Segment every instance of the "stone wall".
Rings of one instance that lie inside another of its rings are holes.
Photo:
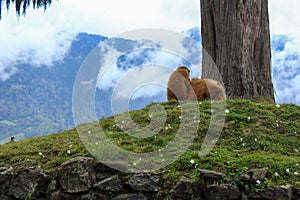
[[[29,169],[15,170],[12,168],[0,168],[0,200],[21,199],[37,199],[42,200],[46,199],[57,200],[100,200],[104,199],[123,200],[170,199],[178,200],[181,199],[191,200],[196,199],[221,200],[236,200],[240,199],[245,200],[296,200],[300,199],[300,188],[284,187],[276,187],[268,188],[260,192],[248,192],[241,185],[235,184],[221,184],[221,180],[225,179],[226,175],[221,173],[205,170],[199,171],[201,181],[197,182],[183,177],[175,184],[163,174],[155,173],[149,173],[131,174],[119,172],[107,167],[93,158],[82,157],[78,157],[68,161],[63,164],[56,170],[51,172],[39,171]],[[252,169],[240,177],[240,181],[250,184],[264,179],[268,173],[268,169]]]

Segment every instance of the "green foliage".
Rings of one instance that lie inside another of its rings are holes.
[[[295,105],[280,105],[260,103],[247,100],[238,99],[227,101],[227,110],[226,119],[222,134],[213,150],[205,158],[200,158],[198,154],[210,123],[211,111],[211,101],[205,101],[199,104],[201,120],[194,141],[187,151],[176,161],[161,170],[175,183],[183,174],[199,181],[199,169],[205,169],[218,171],[226,173],[227,177],[224,182],[239,184],[245,184],[239,182],[239,176],[249,169],[268,167],[270,172],[267,178],[248,189],[252,191],[259,191],[265,187],[277,185],[290,185],[299,186],[300,180],[300,155],[299,151],[300,107]],[[78,156],[91,156],[82,143],[75,128],[60,133],[6,144],[0,146],[0,166],[12,166],[22,168],[27,167],[51,169],[57,167],[68,159]],[[167,112],[167,121],[158,133],[148,138],[138,138],[132,137],[122,131],[115,121],[114,116],[102,119],[99,123],[108,138],[123,149],[139,153],[156,151],[165,146],[175,138],[180,122],[180,109],[177,102],[171,102],[160,104]],[[150,123],[149,106],[143,109],[129,112],[134,122],[142,127]],[[89,130],[95,130],[98,123],[80,125]],[[158,110],[154,115],[161,115]],[[246,184],[245,188],[250,187]]]

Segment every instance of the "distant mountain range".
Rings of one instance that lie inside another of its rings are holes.
[[[77,72],[84,60],[88,55],[99,43],[107,40],[108,38],[103,36],[80,33],[72,43],[67,54],[63,60],[55,63],[53,67],[38,67],[22,63],[17,66],[18,71],[8,79],[0,82],[0,143],[8,140],[11,136],[15,136],[16,140],[38,136],[61,131],[74,127],[74,122],[72,112],[72,97],[73,87]],[[119,70],[127,71],[133,68],[153,61],[155,52],[153,49],[144,49],[136,53],[140,56],[136,57],[129,54],[120,56],[116,61],[116,65]],[[95,107],[98,118],[105,117],[112,114],[110,98],[113,92],[113,88],[99,88],[95,91],[96,96]],[[162,94],[156,94],[151,97],[143,98],[137,98],[131,102],[130,109],[138,109],[152,102],[158,102],[166,100],[164,93]],[[272,38],[273,55],[280,60],[277,54],[286,50],[286,44],[292,41],[289,37],[277,35]],[[281,84],[288,79],[293,79],[300,70],[285,78],[279,78],[282,73],[281,68],[273,66],[273,79]],[[200,44],[201,39],[198,27],[182,32],[188,37],[196,41]],[[118,38],[116,42],[121,45],[113,47],[117,49],[125,46],[136,45],[136,41],[126,39]],[[295,54],[288,54],[282,59],[299,60],[299,55]],[[176,67],[176,63],[171,63],[170,68],[172,69]],[[153,47],[158,44],[153,43]],[[281,85],[276,86],[280,89]]]

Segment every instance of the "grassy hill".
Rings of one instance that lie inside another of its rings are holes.
[[[222,134],[213,150],[205,158],[199,158],[198,153],[210,122],[211,108],[211,101],[205,101],[199,104],[201,118],[197,134],[192,144],[186,152],[177,161],[160,170],[170,177],[176,180],[183,174],[193,179],[199,179],[199,169],[204,169],[213,170],[227,173],[227,178],[224,182],[234,183],[239,181],[238,177],[250,168],[257,168],[268,167],[270,172],[267,179],[262,182],[257,184],[258,189],[269,186],[290,185],[300,188],[300,107],[295,105],[286,104],[280,105],[265,103],[259,103],[248,100],[236,99],[238,100],[228,100],[226,107],[226,119]],[[75,128],[63,132],[46,136],[24,140],[6,144],[0,146],[0,167],[6,166],[7,167],[11,166],[19,168],[52,169],[71,158],[78,156],[92,156],[83,145]],[[174,138],[180,122],[180,109],[177,102],[160,103],[167,111],[167,121],[163,129],[155,136],[143,139],[134,138],[127,135],[120,130],[114,121],[114,117],[104,118],[99,122],[109,138],[119,146],[125,149],[136,152],[150,152],[165,146],[170,141]],[[135,122],[141,125],[147,125],[149,122],[149,106],[140,110],[129,112]],[[88,127],[92,125],[87,124],[82,126]]]

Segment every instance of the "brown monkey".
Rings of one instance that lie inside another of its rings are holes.
[[[169,79],[167,87],[167,99],[170,100],[186,100],[188,97],[188,93],[190,86],[190,70],[185,66],[180,66],[172,73]]]
[[[190,90],[188,99],[192,100],[196,100],[193,97],[192,92],[194,92],[197,98],[197,100],[204,100],[208,99],[217,100],[224,100],[226,99],[226,95],[225,90],[221,83],[220,83],[217,81],[212,79],[206,78],[202,79],[194,78],[191,81],[191,87],[192,87],[194,91]]]

